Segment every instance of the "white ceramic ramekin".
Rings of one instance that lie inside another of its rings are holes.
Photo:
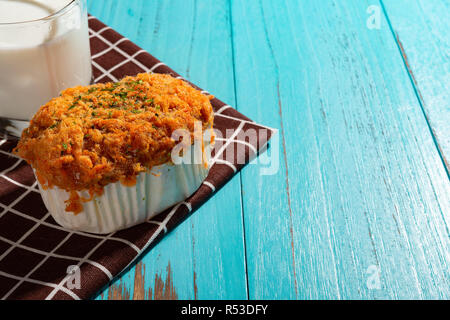
[[[152,168],[151,172],[138,174],[136,185],[131,187],[125,186],[118,182],[105,186],[103,195],[94,197],[91,201],[83,202],[83,211],[77,214],[65,211],[65,201],[70,198],[68,192],[56,187],[45,190],[39,185],[42,197],[47,208],[57,223],[66,228],[79,231],[100,234],[105,234],[130,227],[146,221],[159,213],[192,195],[200,186],[209,173],[209,166],[204,163],[183,164],[165,164]],[[89,191],[83,191],[78,194],[84,198],[89,198]]]

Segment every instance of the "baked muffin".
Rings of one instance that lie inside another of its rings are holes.
[[[160,74],[140,74],[134,77],[127,77],[116,83],[99,84],[67,89],[39,109],[22,135],[15,152],[32,166],[37,177],[43,199],[49,211],[58,223],[68,228],[96,233],[107,233],[141,223],[192,194],[207,176],[209,167],[204,147],[206,142],[202,140],[202,148],[194,148],[193,139],[189,142],[192,160],[175,166],[172,162],[172,151],[179,142],[171,136],[177,130],[182,129],[192,137],[196,134],[195,129],[200,123],[202,132],[213,127],[213,111],[210,101],[211,96],[206,96],[183,80]],[[200,164],[194,157],[203,159]]]

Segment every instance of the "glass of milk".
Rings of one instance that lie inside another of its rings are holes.
[[[16,120],[29,121],[40,107],[54,97],[58,96],[63,89],[78,85],[88,85],[91,81],[92,74],[87,15],[86,0],[0,0],[0,130],[20,134],[21,128]]]

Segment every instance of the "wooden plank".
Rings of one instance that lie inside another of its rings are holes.
[[[404,61],[408,68],[409,73],[424,112],[435,137],[436,141],[447,167],[447,172],[450,172],[450,57],[450,38],[448,34],[450,27],[450,2],[442,0],[416,0],[412,1],[400,0],[383,0],[384,7],[390,22],[391,27],[403,56]]]
[[[139,265],[128,272],[98,298],[110,299],[122,296],[138,299],[168,298],[191,299],[247,299],[242,217],[240,189],[240,180],[238,175],[191,217],[165,238],[143,258]],[[235,100],[229,15],[229,7],[226,1],[218,1],[211,5],[205,2],[179,0],[169,1],[115,1],[90,1],[90,12],[163,61],[185,77],[233,105]]]
[[[275,176],[260,176],[258,166],[248,166],[242,174],[249,294],[250,298],[329,298],[334,299],[377,298],[450,298],[449,252],[450,186],[445,169],[410,81],[399,50],[385,18],[381,16],[381,30],[369,30],[366,26],[368,8],[374,1],[263,1],[232,1],[233,35],[237,99],[239,110],[260,122],[280,129],[280,169]]]

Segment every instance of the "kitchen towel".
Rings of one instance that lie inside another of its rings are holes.
[[[14,138],[7,136],[0,137],[0,299],[87,299],[91,297],[137,260],[144,252],[152,247],[168,232],[174,228],[208,199],[266,146],[274,131],[252,121],[215,97],[211,102],[215,112],[214,128],[222,133],[223,139],[217,141],[212,155],[215,161],[205,182],[191,197],[164,212],[147,222],[131,228],[106,235],[98,235],[68,230],[58,225],[49,214],[42,201],[31,167],[22,160],[11,153],[17,142]],[[92,16],[89,20],[91,50],[94,82],[118,81],[125,76],[145,72],[165,73],[177,77],[182,78],[166,65]],[[77,278],[79,271],[80,287],[74,282]],[[253,132],[253,135],[242,135],[243,132]]]

